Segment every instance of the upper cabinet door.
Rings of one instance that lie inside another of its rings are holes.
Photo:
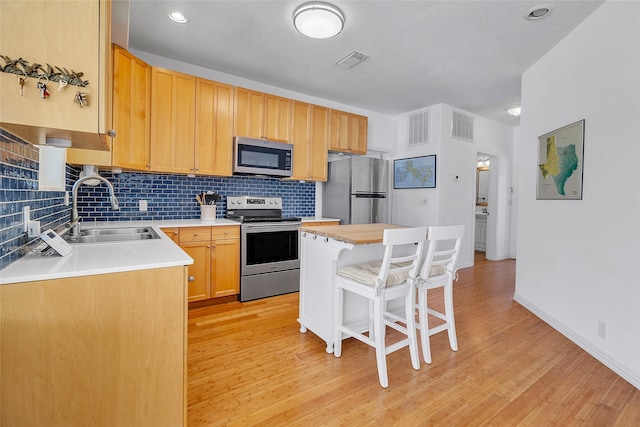
[[[291,179],[304,180],[310,179],[309,168],[309,153],[310,127],[309,104],[298,101],[293,101],[292,106],[291,141],[293,145],[293,166]]]
[[[366,154],[367,150],[367,135],[368,121],[367,117],[332,109],[330,112],[330,122],[329,151],[335,151],[356,154]]]
[[[151,170],[156,171],[182,173],[195,173],[194,159],[195,89],[196,78],[193,76],[152,66],[151,126]]]
[[[0,121],[7,130],[34,144],[44,144],[46,136],[58,137],[70,139],[74,148],[108,149],[106,132],[111,129],[111,37],[110,30],[111,4],[109,0],[93,1],[79,1],[71,3],[63,0],[49,0],[41,2],[21,1],[0,1],[0,26],[1,54],[13,60],[23,59],[27,68],[35,64],[41,64],[41,69],[35,72],[39,75],[48,73],[47,65],[83,73],[81,80],[90,82],[86,88],[69,84],[58,91],[59,83],[42,78],[30,77],[25,79],[21,92],[18,74],[0,72]],[[88,103],[82,107],[73,100],[77,92],[85,92]],[[37,84],[46,82],[48,95],[42,100]],[[53,69],[52,74],[58,71]]]
[[[328,153],[327,146],[329,126],[329,109],[325,107],[314,105],[310,105],[310,112],[311,118],[310,123],[311,130],[309,144],[310,157],[309,164],[309,169],[310,175],[314,181],[327,181],[327,171]]]
[[[113,127],[116,132],[116,136],[113,140],[112,164],[123,168],[139,170],[148,170],[150,166],[151,82],[151,67],[143,61],[137,58],[118,46],[114,44],[113,54],[114,58],[113,91]]]
[[[290,142],[290,135],[289,135],[291,111],[291,100],[286,98],[265,94],[263,136],[267,139],[285,142]]]
[[[264,139],[274,140],[284,142],[289,142],[290,119],[291,113],[291,100],[289,99],[267,94],[260,92],[237,87],[235,89],[235,136],[241,136]]]
[[[263,93],[237,87],[235,87],[235,136],[241,136],[257,138],[263,138],[263,132],[264,96]]]
[[[223,176],[232,176],[233,146],[233,108],[234,92],[232,86],[198,78],[196,82],[196,105],[195,112],[196,116],[195,135],[195,165],[196,173]]]

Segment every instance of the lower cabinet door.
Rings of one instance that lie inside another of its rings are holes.
[[[212,281],[213,279],[212,287],[213,289],[211,297],[215,298],[224,296],[235,295],[239,293],[239,279],[240,275],[239,256],[239,249],[240,243],[239,239],[220,239],[213,242],[212,265]]]
[[[200,301],[211,298],[211,278],[210,270],[211,248],[210,242],[197,242],[192,243],[183,243],[179,246],[194,260],[194,264],[188,266],[188,302]]]

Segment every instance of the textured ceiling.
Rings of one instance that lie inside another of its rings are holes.
[[[125,0],[129,5],[129,47],[138,50],[364,109],[391,115],[395,115],[442,103],[512,125],[518,125],[518,120],[507,115],[504,108],[520,102],[520,76],[525,71],[603,3],[599,1],[392,1],[332,1],[345,15],[345,28],[338,36],[323,41],[304,37],[294,29],[291,19],[294,9],[306,1],[159,1]],[[354,49],[371,57],[348,71],[333,63]],[[543,3],[552,6],[552,13],[543,19],[532,21],[522,18],[532,8]],[[177,9],[190,18],[187,25],[170,22],[166,14]]]

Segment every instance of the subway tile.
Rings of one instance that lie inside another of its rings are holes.
[[[95,187],[83,185],[78,190],[78,212],[83,221],[112,221],[195,219],[200,217],[199,207],[194,196],[204,191],[213,191],[223,196],[216,208],[216,215],[219,219],[225,215],[227,197],[245,195],[274,197],[278,196],[283,198],[283,214],[287,216],[313,216],[315,212],[315,184],[283,181],[274,178],[236,177],[202,177],[190,178],[180,175],[128,172],[116,174],[101,169],[100,174],[109,180],[113,185],[121,207],[119,211],[111,211],[107,188],[102,184]],[[0,128],[0,270],[20,258],[24,247],[35,243],[37,239],[28,240],[22,231],[22,207],[31,206],[33,219],[46,221],[46,228],[56,228],[69,220],[71,207],[63,205],[64,192],[38,191],[38,149]],[[79,176],[80,169],[67,164],[65,183],[68,193]],[[138,212],[138,203],[142,198],[148,202],[148,212]]]

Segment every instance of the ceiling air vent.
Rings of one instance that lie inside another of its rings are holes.
[[[346,55],[336,61],[335,60],[335,64],[345,69],[349,69],[360,63],[370,57],[358,51],[352,51]]]
[[[452,115],[452,137],[454,137],[468,141],[473,142],[473,130],[474,120],[472,116],[469,116],[453,110]]]
[[[429,137],[430,117],[429,110],[409,116],[409,145],[415,145],[429,142]]]

